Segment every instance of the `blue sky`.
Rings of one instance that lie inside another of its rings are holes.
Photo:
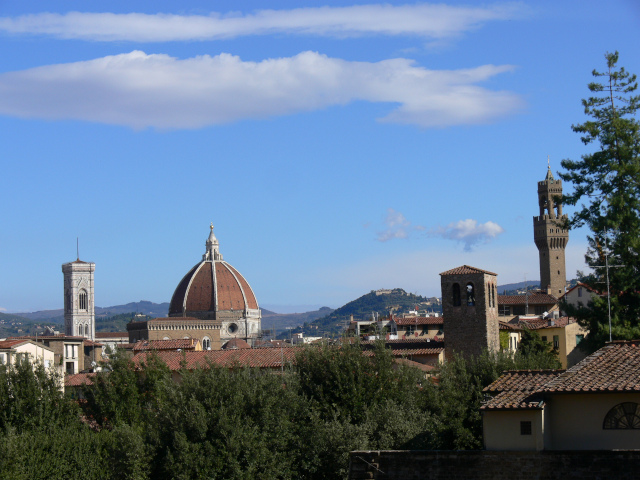
[[[570,1],[406,3],[338,2],[164,2],[0,2],[0,145],[3,181],[0,191],[0,311],[17,312],[62,307],[62,263],[75,260],[76,237],[80,238],[80,258],[96,263],[96,306],[106,306],[140,300],[168,301],[182,276],[200,259],[212,221],[223,256],[249,280],[262,306],[286,312],[324,305],[337,307],[373,289],[398,287],[427,296],[439,295],[439,272],[465,263],[496,272],[500,284],[539,278],[538,257],[532,237],[532,216],[537,214],[536,182],[545,177],[548,154],[555,173],[562,158],[576,158],[595,147],[585,147],[569,126],[586,120],[580,103],[594,68],[603,69],[605,52],[620,50],[620,65],[640,74],[640,4],[630,1]],[[583,268],[586,231],[573,231],[567,249],[567,274]]]

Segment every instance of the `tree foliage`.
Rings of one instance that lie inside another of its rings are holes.
[[[569,221],[571,227],[586,225],[591,230],[586,260],[595,273],[585,280],[594,290],[606,291],[605,279],[607,275],[605,264],[625,266],[608,270],[611,287],[613,338],[638,338],[640,327],[638,320],[640,316],[640,125],[636,117],[640,102],[640,96],[633,94],[637,89],[636,76],[626,71],[623,67],[617,68],[618,52],[605,54],[607,69],[603,72],[594,70],[593,74],[598,80],[587,85],[593,95],[582,101],[585,113],[591,119],[572,127],[585,145],[598,144],[597,151],[582,156],[581,160],[562,160],[562,167],[566,170],[559,176],[573,185],[573,193],[563,196],[564,204],[581,206]],[[606,299],[595,299],[590,308],[577,311],[568,308],[569,313],[576,315],[590,333],[584,345],[591,351],[600,347],[608,338],[608,328],[603,328],[608,315]]]

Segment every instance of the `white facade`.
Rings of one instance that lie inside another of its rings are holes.
[[[65,334],[69,336],[78,336],[88,338],[94,340],[95,335],[94,292],[94,277],[95,263],[85,262],[79,260],[61,265],[64,278],[64,302]]]

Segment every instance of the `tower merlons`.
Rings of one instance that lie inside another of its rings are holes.
[[[95,335],[94,292],[94,278],[95,264],[78,260],[61,265],[64,278],[64,304],[65,334],[69,336],[81,336],[94,340]]]
[[[552,296],[559,297],[565,293],[566,279],[565,250],[569,237],[568,230],[563,227],[568,217],[562,213],[562,205],[560,199],[562,195],[562,180],[555,180],[549,166],[545,180],[538,182],[538,188],[539,216],[533,216],[534,234],[534,240],[539,252],[541,288],[546,289]]]

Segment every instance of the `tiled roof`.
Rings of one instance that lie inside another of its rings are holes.
[[[632,341],[617,341],[606,345],[545,385],[544,392],[640,392],[640,340]]]
[[[553,305],[558,302],[557,298],[546,293],[538,292],[528,294],[528,300],[526,295],[498,295],[498,305],[526,305],[527,303],[530,305]]]
[[[509,324],[515,325],[532,330],[535,330],[547,328],[563,328],[570,324],[577,322],[575,319],[567,317],[563,317],[556,319],[530,318],[526,318],[520,317],[513,322]],[[553,324],[551,325],[551,321]]]
[[[19,345],[28,341],[30,339],[10,339],[6,340],[0,341],[0,349],[9,349],[17,345]]]
[[[418,355],[440,355],[444,351],[444,347],[435,347],[433,348],[392,348],[391,351],[394,357],[406,357]],[[362,353],[367,356],[371,356],[375,353],[371,350],[366,350]]]
[[[563,371],[559,370],[528,370],[524,371],[510,371],[506,372],[497,380],[483,390],[484,392],[497,394],[480,408],[483,410],[539,409],[543,407],[543,399],[540,393],[548,381],[558,376]]]
[[[408,344],[412,346],[418,345],[433,346],[443,346],[443,343],[436,340],[429,340],[424,338],[416,337],[409,337],[411,338],[399,339],[390,339],[384,340],[385,345],[389,346],[389,345],[393,346],[397,344]],[[376,344],[380,340],[370,340],[366,341],[360,341],[361,345],[372,345]]]
[[[280,368],[284,364],[295,363],[295,354],[300,350],[297,346],[284,348],[225,350],[193,352],[189,351],[184,352],[162,351],[155,353],[159,359],[165,363],[173,371],[182,369],[181,362],[186,361],[186,369],[206,368],[210,365],[225,367],[232,367],[237,366],[260,368]],[[133,362],[139,365],[146,361],[147,352],[141,352],[133,356]]]
[[[37,335],[39,336],[32,335],[18,336],[14,337],[10,337],[10,339],[24,339],[37,340],[35,339],[42,340],[60,340],[77,341],[81,341],[88,340],[84,337],[80,336],[68,336],[64,334],[60,334],[56,335]]]
[[[96,375],[96,373],[78,373],[80,374],[65,375],[64,382],[64,387],[75,387],[80,386],[84,384],[89,385],[93,385],[93,379]]]
[[[133,347],[134,352],[149,350],[163,350],[194,349],[198,340],[191,338],[187,339],[161,340],[139,340]]]
[[[97,339],[112,338],[128,338],[130,333],[126,332],[96,332],[95,334],[95,338]]]
[[[222,348],[226,350],[231,349],[247,349],[252,347],[244,340],[239,338],[234,338],[225,343],[225,344]]]
[[[395,318],[393,319],[397,325],[440,325],[444,323],[443,317],[407,317],[405,318]]]
[[[419,369],[425,372],[435,371],[437,367],[430,365],[424,364],[403,358],[395,358],[394,360],[396,363],[414,367]]]
[[[499,321],[499,330],[503,330],[518,331],[523,330],[518,325],[512,324],[507,322]]]
[[[496,273],[491,272],[466,265],[464,265],[441,273],[439,275],[451,275],[472,274],[476,274],[480,273],[483,274],[487,274],[497,276]]]
[[[83,343],[84,345],[85,346],[102,347],[105,346],[101,343],[96,342],[89,339],[84,339]]]

